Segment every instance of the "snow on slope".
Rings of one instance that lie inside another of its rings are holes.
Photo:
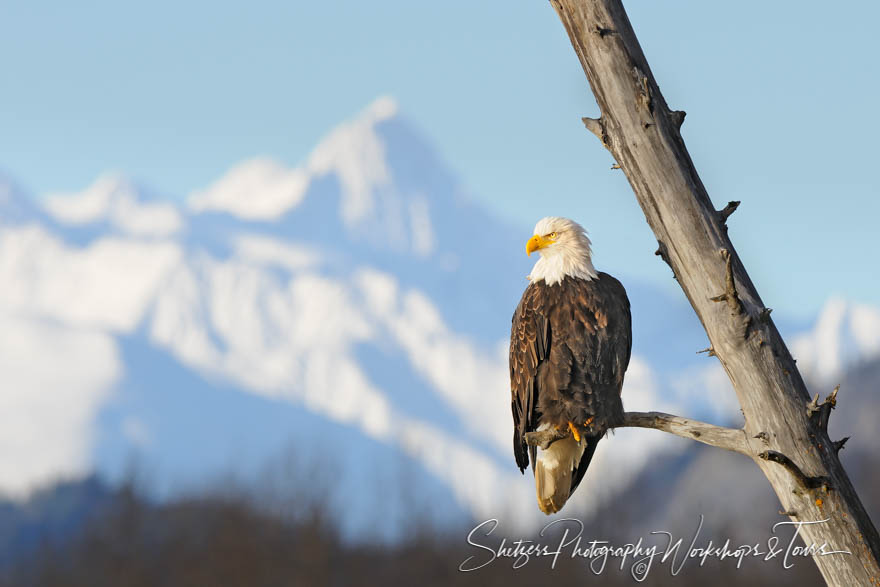
[[[821,384],[830,384],[832,379],[841,377],[846,369],[861,361],[870,359],[880,356],[880,309],[863,304],[852,303],[839,298],[831,298],[826,302],[812,330],[798,336],[793,340],[791,350],[803,375],[807,378]]]
[[[290,170],[279,163],[266,159],[256,159],[239,164],[206,190],[198,191],[189,198],[189,207],[196,211],[224,211],[246,219],[274,220],[297,206],[305,198],[311,179],[333,173],[340,181],[342,196],[339,212],[347,226],[352,226],[376,210],[378,189],[391,183],[391,178],[386,159],[384,142],[377,133],[376,124],[394,117],[398,106],[388,97],[379,99],[367,108],[357,119],[339,126],[315,149],[304,166]],[[383,230],[400,228],[384,225]]]
[[[83,474],[92,466],[111,473],[126,449],[140,453],[167,485],[183,470],[201,476],[218,473],[204,465],[234,458],[234,446],[257,446],[244,460],[266,460],[284,449],[281,438],[297,437],[298,450],[329,460],[347,451],[357,456],[347,467],[398,454],[423,472],[412,492],[446,492],[470,517],[508,517],[524,527],[540,521],[530,480],[519,475],[512,461],[506,352],[511,313],[524,287],[530,261],[521,253],[528,229],[510,229],[474,204],[438,157],[387,99],[381,99],[354,120],[341,125],[297,168],[259,158],[237,166],[212,185],[191,195],[185,209],[144,196],[144,189],[120,176],[104,176],[80,194],[47,198],[51,222],[39,210],[0,224],[0,312],[11,324],[0,343],[17,365],[3,381],[4,417],[19,426],[0,427],[0,451],[19,450],[0,473],[0,490],[21,493],[53,476]],[[627,410],[666,410],[724,422],[737,416],[733,394],[718,364],[692,354],[703,342],[698,323],[653,291],[629,284],[637,328],[635,348],[623,395]],[[603,442],[582,490],[564,515],[586,513],[598,506],[609,489],[626,483],[659,452],[680,449],[674,438],[651,431],[622,430]],[[282,418],[267,418],[266,404],[295,407],[296,431]],[[347,496],[359,493],[361,480],[342,473],[336,481]],[[327,428],[346,430],[345,438],[334,443],[316,441]],[[875,329],[852,331],[860,342]],[[51,427],[51,434],[22,433]]]
[[[182,216],[173,204],[166,202],[148,201],[133,182],[118,174],[107,174],[99,178],[83,192],[72,194],[50,194],[44,200],[44,207],[48,213],[61,223],[72,225],[88,225],[102,222],[119,231],[136,236],[151,236],[160,237],[169,236],[179,231],[182,226]]]
[[[0,404],[0,452],[3,464],[0,468],[0,490],[20,497],[34,487],[57,478],[85,474],[92,468],[90,439],[94,436],[94,417],[111,394],[112,386],[123,372],[113,334],[132,331],[144,315],[157,286],[166,271],[179,259],[179,248],[169,243],[148,244],[108,237],[83,250],[68,247],[39,224],[28,224],[0,230],[0,331]]]
[[[0,305],[9,311],[18,314],[52,319],[71,326],[102,329],[119,332],[130,332],[141,321],[159,285],[170,268],[179,261],[181,250],[176,244],[169,242],[147,242],[115,237],[102,238],[83,249],[69,247],[61,240],[38,225],[28,225],[15,230],[0,231],[0,273],[5,287],[0,288]]]
[[[291,170],[280,163],[267,158],[258,158],[241,163],[229,171],[213,185],[206,189],[192,194],[189,200],[189,207],[196,212],[213,211],[228,212],[242,218],[257,220],[270,220],[278,217],[298,204],[303,198],[308,187],[309,179],[308,175],[304,170],[298,169]]]
[[[0,387],[0,492],[22,498],[35,487],[63,478],[80,476],[91,468],[90,450],[94,432],[94,415],[110,395],[111,387],[121,374],[122,367],[112,337],[100,330],[72,328],[48,320],[21,315],[2,307],[0,314],[0,370],[3,378]]]

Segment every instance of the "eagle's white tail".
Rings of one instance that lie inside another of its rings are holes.
[[[577,469],[587,444],[587,439],[583,436],[580,442],[575,441],[571,436],[556,441],[546,450],[539,451],[535,468],[535,477],[537,498],[540,509],[546,514],[556,513],[563,507],[570,495],[571,485],[573,472]]]

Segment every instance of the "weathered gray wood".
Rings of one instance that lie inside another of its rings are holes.
[[[836,445],[829,440],[823,420],[808,413],[809,394],[792,358],[731,243],[724,223],[732,210],[717,212],[708,196],[679,133],[684,114],[670,111],[655,81],[620,0],[551,0],[568,34],[601,110],[601,117],[584,123],[606,146],[625,173],[659,243],[658,252],[670,267],[706,330],[713,354],[719,359],[734,385],[745,419],[744,431],[751,455],[773,487],[787,515],[799,522],[828,520],[821,524],[804,524],[799,531],[807,545],[828,543],[829,548],[853,553],[813,557],[828,585],[880,585],[880,540],[837,456]],[[800,479],[793,467],[802,472]]]
[[[624,416],[624,422],[623,427],[636,427],[656,429],[722,449],[740,453],[749,456],[753,456],[744,430],[717,426],[695,420],[658,412],[627,412]]]
[[[625,412],[624,417],[624,423],[617,427],[636,427],[656,429],[712,446],[739,453],[749,456],[753,455],[744,430],[722,427],[691,419],[659,412]],[[570,428],[540,430],[526,433],[525,438],[527,444],[538,447],[545,450],[554,442],[571,435]]]

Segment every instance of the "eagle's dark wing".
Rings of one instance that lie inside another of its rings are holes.
[[[540,294],[540,286],[531,283],[525,291],[512,319],[509,360],[514,428],[513,445],[517,464],[522,472],[528,467],[531,455],[532,467],[535,462],[535,447],[529,448],[525,441],[525,432],[534,431],[537,425],[535,409],[537,404],[537,377],[538,367],[548,357],[551,333],[549,319],[542,314],[543,306]]]
[[[579,286],[574,301],[573,339],[565,341],[575,358],[572,364],[572,384],[567,395],[558,390],[561,401],[558,405],[568,407],[567,413],[556,418],[569,417],[578,412],[579,400],[583,401],[585,414],[593,419],[587,439],[587,445],[578,467],[573,473],[570,492],[574,491],[584,476],[599,441],[608,429],[622,423],[623,410],[620,398],[624,377],[631,355],[632,338],[630,305],[624,288],[620,282],[608,274],[600,273],[598,279]]]

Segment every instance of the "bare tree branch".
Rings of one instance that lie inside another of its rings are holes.
[[[841,439],[837,441],[834,441],[833,445],[835,452],[835,453],[839,453],[840,450],[843,449],[846,443],[850,438],[850,436],[846,436]]]
[[[624,423],[617,427],[634,427],[655,429],[700,442],[712,446],[754,457],[755,453],[750,451],[744,430],[721,427],[699,421],[659,412],[626,412],[624,416]],[[530,432],[525,435],[526,443],[546,450],[554,441],[571,436],[570,428],[562,428]]]
[[[759,458],[777,463],[781,465],[791,472],[803,488],[809,490],[823,488],[827,491],[829,487],[829,481],[827,477],[809,477],[787,456],[779,452],[771,450],[767,450],[758,454]]]
[[[817,426],[826,432],[828,425],[831,411],[836,407],[837,401],[837,395],[840,388],[840,384],[838,384],[831,393],[825,399],[822,403],[819,403],[819,394],[817,393],[813,400],[807,404],[807,415],[816,422]]]
[[[739,201],[730,201],[724,208],[718,212],[719,219],[726,224],[727,219],[733,214],[739,206],[741,202]]]
[[[623,427],[635,427],[656,429],[712,446],[750,456],[755,455],[750,449],[744,430],[723,427],[660,412],[627,412],[624,416],[624,422]]]

